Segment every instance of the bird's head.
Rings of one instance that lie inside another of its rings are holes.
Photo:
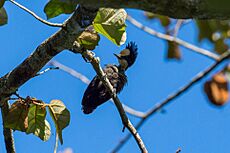
[[[120,65],[123,70],[128,70],[126,69],[133,65],[136,59],[138,53],[137,52],[138,49],[136,44],[134,42],[130,42],[125,46],[127,47],[118,54],[114,54],[118,59]]]

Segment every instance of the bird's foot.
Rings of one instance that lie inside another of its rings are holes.
[[[113,88],[113,94],[114,96],[117,92],[116,93],[116,88]]]

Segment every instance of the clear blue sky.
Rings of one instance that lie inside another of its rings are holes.
[[[175,153],[179,146],[183,153],[229,153],[230,147],[230,143],[229,139],[230,135],[230,104],[222,108],[217,108],[210,105],[203,93],[203,87],[204,79],[190,90],[164,108],[166,113],[159,113],[150,118],[139,131],[150,153]],[[63,132],[64,144],[58,147],[60,151],[70,147],[76,153],[106,153],[114,147],[117,143],[126,133],[121,132],[123,126],[115,106],[109,102],[100,107],[91,115],[84,115],[81,111],[81,99],[85,89],[86,85],[77,79],[59,70],[55,70],[47,73],[39,77],[32,79],[19,89],[19,95],[24,96],[29,95],[43,100],[48,103],[51,99],[59,99],[63,101],[69,109],[71,113],[71,120],[70,124]],[[119,96],[122,102],[141,111],[145,111],[188,82],[196,74],[209,66],[213,61],[184,48],[181,48],[183,60],[179,62],[165,60],[166,51],[166,46],[165,41],[155,38],[127,23],[127,31],[128,37],[127,41],[134,41],[138,44],[139,50],[137,61],[127,72],[128,78],[128,84],[124,89]],[[4,75],[15,67],[34,51],[39,44],[59,29],[44,25],[29,15],[12,4],[7,2],[5,6],[9,16],[9,24],[0,28],[1,43],[0,50],[0,76]],[[14,132],[16,149],[18,153],[48,153],[53,152],[53,147],[55,139],[55,129],[52,123],[52,130],[53,134],[48,142],[43,142],[37,137],[19,132]],[[91,79],[95,74],[90,64],[85,63],[80,55],[76,55],[67,51],[65,51],[54,58],[58,61],[82,73]],[[117,53],[125,46],[117,47],[102,36],[100,43],[95,51],[97,56],[101,58],[102,65],[109,63],[118,63],[112,53]],[[197,36],[198,32],[193,21],[182,28],[179,34],[179,37],[194,44],[210,49],[211,47],[209,43],[205,42],[201,44],[197,42]],[[19,1],[35,12],[41,17],[45,18],[43,10],[46,0],[34,1],[23,1]],[[134,10],[127,10],[131,15],[146,25],[150,26],[155,29],[162,31],[158,22],[151,22],[146,20],[143,15],[143,12]],[[125,146],[120,151],[120,153],[136,153],[140,152],[133,138],[132,137]],[[69,16],[63,15],[51,20],[53,22],[62,22]],[[0,138],[0,153],[5,153],[5,149],[2,135]],[[131,121],[135,124],[140,119],[130,116]],[[47,121],[52,122],[50,116]]]

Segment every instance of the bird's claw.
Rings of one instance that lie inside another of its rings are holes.
[[[113,88],[113,94],[114,96],[117,92],[116,93],[116,88]]]

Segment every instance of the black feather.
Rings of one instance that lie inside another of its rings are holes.
[[[111,97],[109,93],[106,89],[102,82],[100,80],[98,76],[95,76],[93,80],[91,81],[84,94],[82,101],[82,109],[85,114],[89,114],[93,112],[93,110],[97,108],[97,107],[110,99]],[[113,65],[107,65],[103,70],[108,78],[113,87],[116,89],[116,93],[118,93],[122,90],[124,86],[127,82],[126,75],[123,73],[119,73],[118,68],[117,66]]]
[[[85,114],[89,114],[93,112],[96,108],[110,99],[111,97],[109,93],[98,76],[95,76],[87,88],[83,96],[82,103],[82,109]],[[103,70],[104,71],[112,86],[116,89],[116,93],[119,93],[127,82],[127,78],[123,69],[121,69],[121,66],[111,65],[111,64],[106,66]],[[125,59],[128,63],[128,67],[132,66],[136,59],[138,53],[137,52],[138,49],[136,44],[133,42],[131,42],[126,45],[126,49],[130,49],[130,54],[121,58]]]
[[[130,51],[130,55],[125,57],[125,59],[126,59],[128,63],[128,67],[132,66],[134,63],[136,59],[138,54],[137,49],[138,51],[137,44],[136,46],[135,42],[130,42],[126,45],[126,49],[129,49]]]

